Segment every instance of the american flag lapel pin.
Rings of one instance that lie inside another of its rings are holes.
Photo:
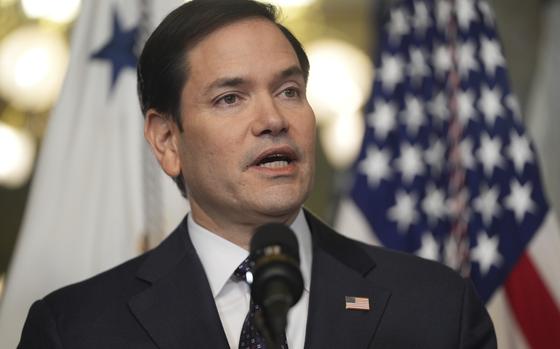
[[[370,309],[370,305],[369,298],[365,297],[354,297],[346,296],[345,299],[345,306],[347,310],[360,310],[369,311]]]

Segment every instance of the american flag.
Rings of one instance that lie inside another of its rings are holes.
[[[369,298],[365,297],[354,297],[346,296],[345,299],[345,308],[351,310],[370,310]]]
[[[522,125],[519,107],[509,85],[504,56],[496,33],[494,16],[487,2],[474,0],[408,0],[393,2],[381,27],[375,78],[371,98],[366,107],[366,131],[359,157],[353,168],[355,176],[348,200],[343,201],[337,225],[341,231],[353,231],[361,216],[365,227],[375,234],[375,240],[387,247],[412,253],[445,263],[472,279],[482,299],[487,303],[503,295],[510,307],[507,321],[516,328],[504,330],[523,334],[515,347],[560,348],[560,264],[551,270],[538,270],[548,262],[535,261],[536,244],[549,236],[560,243],[558,230],[542,228],[553,224],[539,177],[536,155]],[[501,325],[497,324],[499,342],[512,343],[500,338]],[[345,228],[345,220],[353,225],[352,229]]]

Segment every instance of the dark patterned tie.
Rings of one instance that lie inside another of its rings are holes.
[[[255,304],[251,299],[249,311],[244,321],[239,342],[239,349],[267,349],[265,338],[262,335],[256,325],[256,316],[259,316],[260,310],[260,305]],[[248,256],[234,272],[232,278],[235,281],[242,281],[246,282],[246,274],[252,270],[254,263]],[[280,347],[282,349],[288,349],[285,336],[283,343]]]

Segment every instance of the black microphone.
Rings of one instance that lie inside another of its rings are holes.
[[[282,224],[276,223],[270,223],[257,228],[250,245],[251,256],[255,264],[252,272],[253,278],[251,285],[251,294],[253,301],[262,308],[262,319],[256,323],[261,322],[261,331],[265,337],[277,346],[283,341],[285,334],[288,310],[300,299],[303,291],[303,280],[299,265],[299,252],[297,238],[290,228]]]

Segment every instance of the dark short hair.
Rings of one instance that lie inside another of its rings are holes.
[[[290,43],[294,50],[306,80],[309,72],[309,62],[306,54],[301,44],[290,31],[278,22],[278,11],[273,5],[260,3],[252,0],[193,0],[182,5],[167,15],[147,40],[140,56],[137,68],[137,86],[141,109],[144,116],[152,108],[174,120],[180,131],[183,131],[180,112],[180,102],[181,92],[188,78],[189,68],[186,58],[188,51],[212,32],[228,24],[241,20],[254,17],[267,19],[275,24],[281,31]],[[183,195],[186,196],[186,188],[181,175],[174,178]]]

